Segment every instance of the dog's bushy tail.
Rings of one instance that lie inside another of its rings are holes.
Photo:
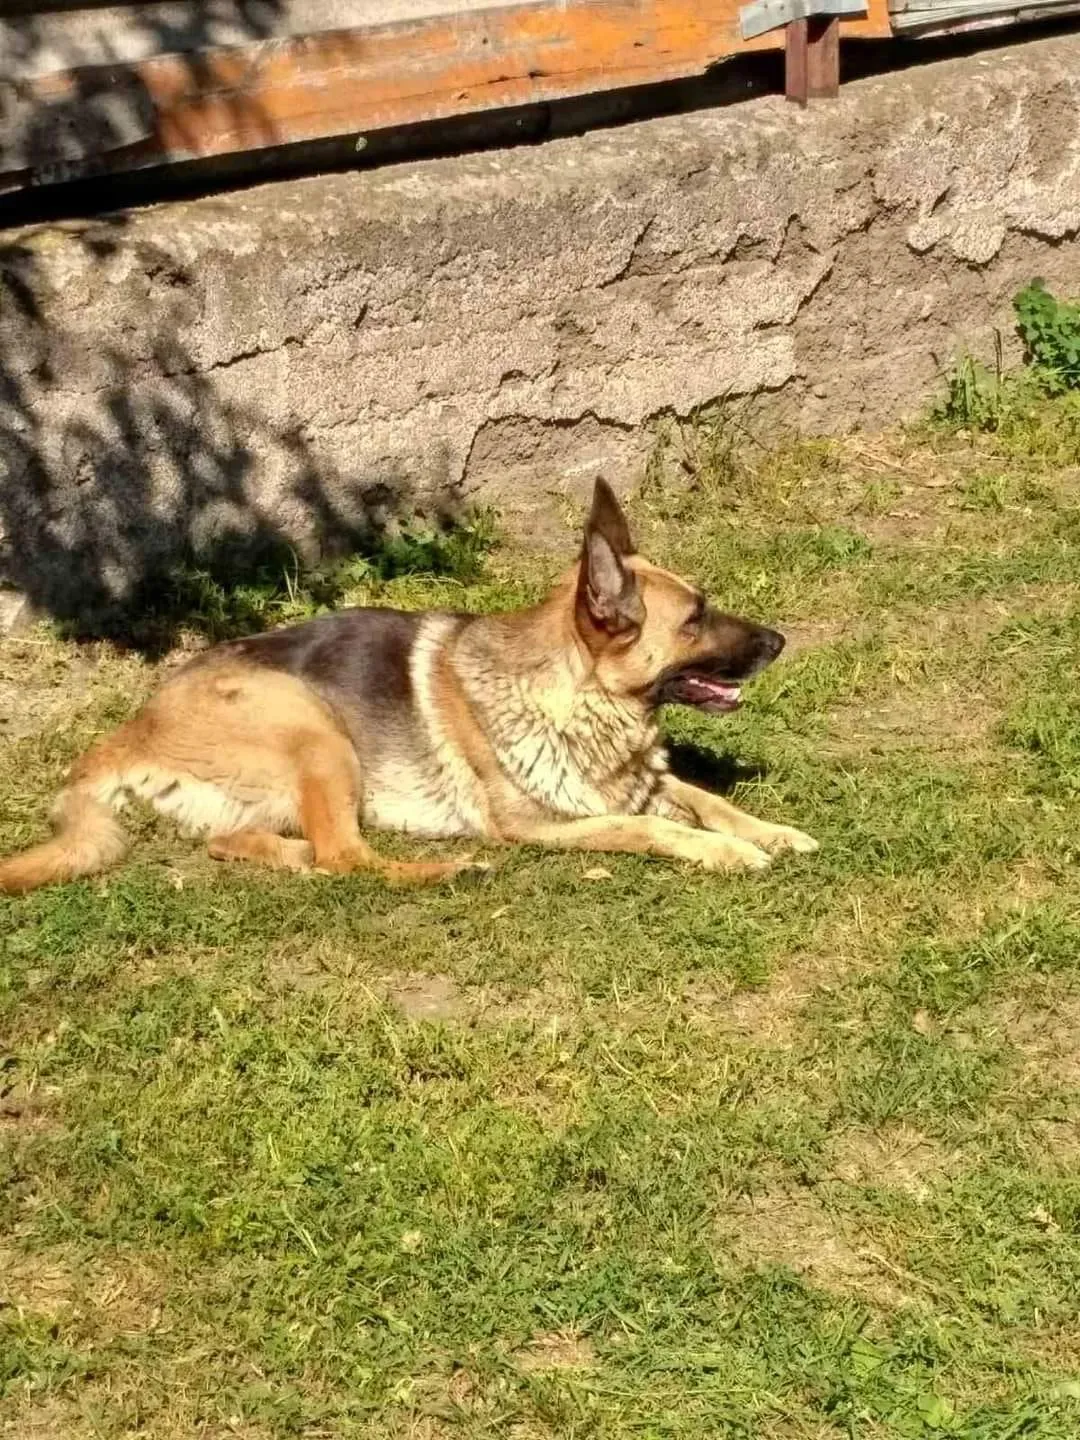
[[[51,821],[55,832],[52,838],[0,862],[0,893],[15,894],[27,892],[53,882],[65,881],[99,872],[116,863],[128,849],[128,840],[116,817],[108,796],[110,790],[107,753],[110,748],[107,742],[89,753],[77,766],[70,784],[58,796],[52,810]]]

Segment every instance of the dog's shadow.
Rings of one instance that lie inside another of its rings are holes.
[[[688,743],[670,743],[668,747],[670,771],[679,779],[718,794],[729,794],[741,782],[763,778],[768,773],[765,766],[741,762],[730,754],[718,754]]]

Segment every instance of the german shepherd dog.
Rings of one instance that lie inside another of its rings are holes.
[[[212,857],[259,861],[279,868],[344,873],[367,868],[393,881],[431,881],[456,873],[471,861],[397,862],[381,858],[363,839],[360,824],[432,838],[463,838],[594,851],[648,853],[692,862],[708,870],[763,869],[779,850],[813,851],[817,842],[799,830],[762,821],[670,774],[657,720],[660,706],[678,703],[716,714],[737,708],[740,684],[776,658],[785,640],[773,630],[714,611],[696,587],[637,555],[624,515],[606,482],[597,481],[580,559],[535,607],[485,616],[356,608],[222,645],[197,657],[165,683],[132,720],[98,742],[75,764],[53,809],[54,837],[0,864],[0,891],[12,893],[97,872],[119,861],[127,846],[115,813],[131,797],[141,798],[191,831],[207,833]]]

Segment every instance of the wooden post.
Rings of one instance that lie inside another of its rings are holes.
[[[788,100],[804,107],[810,99],[835,98],[839,90],[839,17],[821,16],[794,20],[788,23],[785,34],[785,95]]]

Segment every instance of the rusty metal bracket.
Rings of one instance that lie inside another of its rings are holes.
[[[839,25],[841,16],[857,16],[866,13],[866,0],[754,0],[739,10],[740,31],[745,41],[783,26],[785,30],[785,94],[788,99],[803,106],[811,99],[836,97],[839,89]]]

